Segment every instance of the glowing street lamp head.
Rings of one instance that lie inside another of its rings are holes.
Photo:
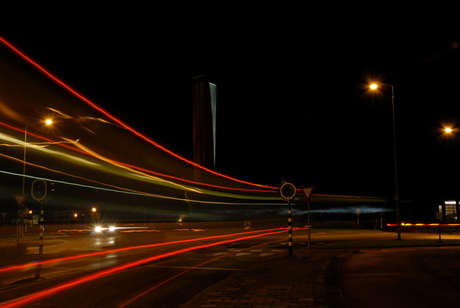
[[[46,119],[45,122],[46,125],[52,125],[53,124],[53,120],[49,119]]]
[[[445,127],[444,130],[445,133],[452,133],[453,131],[453,129],[449,127]]]
[[[369,86],[371,90],[376,90],[378,87],[378,85],[374,83]]]

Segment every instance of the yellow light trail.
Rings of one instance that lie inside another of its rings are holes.
[[[82,101],[97,111],[102,114],[121,127],[132,133],[136,136],[168,154],[192,166],[226,179],[239,183],[269,189],[279,189],[275,187],[253,183],[241,180],[225,175],[204,167],[185,158],[175,153],[149,138],[123,122],[75,90],[70,86],[58,78],[22,52],[17,48],[0,36],[0,42],[2,43],[21,58],[41,72],[57,84]]]

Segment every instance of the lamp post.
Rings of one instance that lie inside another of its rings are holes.
[[[25,126],[24,131],[24,136],[23,157],[23,168],[22,189],[22,195],[24,195],[25,191],[25,179],[26,163],[27,143],[27,134],[28,126]],[[18,222],[17,235],[17,239],[18,245],[19,245],[21,241],[21,237],[23,236],[22,227],[23,223],[22,206],[24,205],[20,205],[18,209]]]
[[[23,171],[22,188],[22,194],[26,193],[25,192],[25,180],[26,162],[27,144],[27,134],[28,126],[25,126],[24,133],[24,141],[23,158]]]
[[[26,170],[27,158],[27,145],[28,125],[26,125],[24,129],[24,139],[23,160],[23,170],[22,189],[22,193],[24,196],[25,192],[25,186]],[[20,243],[20,239],[22,236],[22,231],[23,217],[21,209],[19,209],[18,212],[19,219],[18,232],[18,243]],[[53,122],[51,119],[47,119],[43,122],[48,126],[53,124]]]
[[[22,194],[26,193],[25,192],[25,178],[26,164],[27,146],[27,140],[28,130],[28,126],[26,125],[24,129],[24,141],[23,160],[23,171],[22,190]],[[48,126],[53,124],[53,121],[50,119],[47,119],[43,122]]]
[[[396,133],[395,116],[394,93],[394,87],[392,84],[380,83],[382,85],[391,86],[391,100],[392,106],[393,128],[393,137],[394,159],[394,165],[395,187],[395,191],[394,200],[396,204],[397,220],[397,232],[398,236],[397,239],[401,241],[401,233],[400,214],[399,203],[400,205],[399,198],[398,177],[397,166],[397,162],[396,139]],[[370,90],[376,90],[379,86],[378,84],[374,83],[370,85]]]

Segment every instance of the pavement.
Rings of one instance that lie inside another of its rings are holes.
[[[187,302],[178,307],[181,308],[241,308],[245,307],[260,308],[292,308],[296,307],[335,308],[347,308],[351,307],[343,298],[340,286],[340,272],[343,261],[359,250],[353,249],[330,249],[316,250],[312,249],[310,258],[306,249],[296,247],[293,255],[274,260],[258,263],[249,268],[239,271],[197,294]],[[452,249],[435,249],[419,253],[419,260],[430,269],[456,284],[460,284],[460,245]]]
[[[339,274],[341,261],[353,252],[349,250],[324,250],[312,252],[310,258],[306,248],[298,249],[296,246],[293,256],[287,255],[279,259],[258,263],[253,266],[237,272],[204,290],[178,308],[219,308],[244,307],[263,308],[274,307],[278,308],[305,307],[345,307],[342,298],[339,286]]]

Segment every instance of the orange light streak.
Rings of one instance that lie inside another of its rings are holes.
[[[277,193],[277,191],[257,190],[253,189],[233,188],[227,187],[211,184],[198,182],[181,178],[160,173],[156,172],[143,168],[113,160],[101,155],[100,155],[86,147],[80,144],[77,144],[76,147],[91,156],[122,169],[124,169],[134,173],[138,173],[140,172],[148,174],[157,176],[159,177],[173,179],[179,181],[201,186],[204,186],[217,188],[231,190],[239,191],[260,192],[264,192]]]
[[[104,158],[103,160],[111,164],[123,166],[154,175],[160,177],[167,178],[191,184],[217,188],[220,189],[254,192],[277,193],[279,188],[275,187],[271,187],[267,186],[266,189],[273,189],[271,190],[250,189],[238,188],[234,188],[216,185],[189,180],[165,174],[160,173],[150,170],[136,166],[117,161],[112,159]],[[51,139],[36,134],[28,131],[28,135],[32,136],[36,138],[44,140],[53,144],[59,145],[66,148],[77,152],[89,156],[100,159],[100,156],[92,153],[90,151],[86,151],[74,146],[70,146],[64,143],[60,143]],[[0,122],[0,125],[19,132],[24,133],[24,129],[22,129],[15,127],[3,122]]]
[[[113,185],[106,183],[86,178],[76,175],[71,174],[57,170],[53,169],[40,165],[28,162],[24,162],[29,166],[32,166],[46,170],[55,173],[61,174],[69,177],[76,178],[82,180],[87,181],[91,183],[98,184],[102,186],[110,187],[112,189],[119,191],[124,191],[132,193],[154,196],[172,199],[177,199],[179,198],[168,197],[157,194],[150,193],[146,192],[138,191],[122,187]],[[22,160],[0,153],[0,157],[4,157],[14,161],[23,162]]]
[[[88,154],[78,148],[72,147],[67,144],[60,143],[54,140],[41,136],[29,131],[27,131],[27,135],[30,136],[32,136],[36,138],[41,139],[54,144],[55,143],[59,145],[77,152],[88,155]],[[17,131],[22,133],[26,133],[25,132],[24,128],[18,128],[10,125],[6,123],[0,121],[0,125],[8,128],[12,130]]]
[[[225,175],[204,167],[185,158],[173,152],[154,141],[123,122],[100,107],[78,92],[61,80],[52,74],[36,62],[30,58],[10,43],[1,37],[0,38],[0,42],[1,42],[34,67],[43,73],[43,74],[62,87],[70,93],[81,100],[119,125],[123,128],[129,131],[138,137],[174,157],[178,159],[212,174],[237,182],[253,186],[273,189],[274,187],[249,182],[241,180]]]
[[[401,223],[401,226],[404,227],[432,227],[441,225],[442,226],[455,227],[459,227],[460,225],[460,223],[440,223],[442,224],[436,223],[431,223],[427,224],[421,223]],[[388,223],[387,226],[395,227],[398,224]]]
[[[164,178],[166,178],[195,185],[210,187],[221,189],[239,191],[256,192],[273,193],[277,193],[278,188],[274,187],[270,189],[277,189],[275,190],[245,189],[243,188],[234,188],[228,187],[205,183],[198,182],[177,177],[165,174],[160,173],[150,170],[136,166],[124,163],[114,160],[106,158],[102,159],[99,155],[95,154],[90,151],[86,151],[79,148],[70,146],[67,144],[58,142],[43,136],[40,136],[31,132],[27,134],[36,138],[44,140],[53,144],[58,145],[77,152],[89,156],[99,159],[116,166],[117,165],[122,166],[133,169],[153,175]],[[19,132],[24,132],[24,129],[17,128],[3,122],[0,122],[0,125]]]
[[[3,303],[1,307],[6,308],[19,307],[53,295],[84,283],[131,268],[143,265],[147,263],[172,256],[191,251],[230,243],[253,238],[285,232],[285,230],[282,231],[265,233],[233,239],[196,246],[186,248],[154,256],[129,263],[117,266],[75,279],[68,282],[63,283],[51,288],[24,296],[18,299],[11,300],[5,303]]]
[[[165,178],[195,185],[215,188],[228,190],[241,191],[253,192],[276,193],[278,192],[278,188],[274,187],[266,187],[273,190],[248,189],[242,188],[235,188],[217,185],[189,180],[182,178],[157,172],[147,169],[129,164],[110,159],[99,155],[91,151],[86,151],[79,148],[79,152],[83,152],[88,155],[102,160],[110,164],[117,166],[121,168],[128,168],[132,169],[152,175],[163,178]]]

